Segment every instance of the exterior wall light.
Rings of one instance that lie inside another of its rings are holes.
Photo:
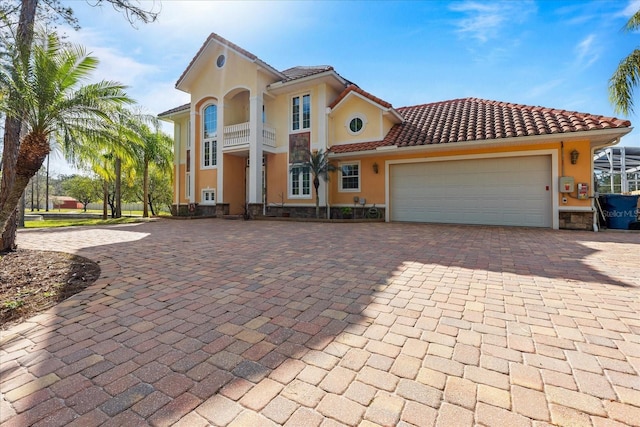
[[[376,163],[378,162],[374,162],[372,166],[373,172],[376,174],[378,174],[379,168],[378,164]]]
[[[573,149],[570,153],[570,158],[571,164],[575,165],[577,162],[579,156],[579,152],[575,149]]]

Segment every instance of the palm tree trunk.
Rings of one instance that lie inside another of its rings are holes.
[[[49,168],[50,160],[50,155],[47,156],[46,178],[46,185],[45,206],[45,211],[49,213],[49,182],[50,166]]]
[[[23,193],[31,178],[23,175],[16,175],[14,183],[0,212],[0,222],[3,228],[3,237],[12,218],[17,219],[18,207]],[[15,250],[15,236],[14,234],[12,245],[2,248],[2,252],[7,251]],[[5,245],[9,242],[3,242]],[[17,228],[17,221],[16,226]]]
[[[152,199],[150,195],[148,197],[148,201],[152,216],[156,216],[156,214],[153,205]]]
[[[121,206],[121,160],[118,156],[115,161],[115,209],[114,218],[121,218],[122,215]]]
[[[319,187],[319,178],[315,175],[313,182],[314,187],[315,191],[315,202],[316,200],[315,210],[316,218],[319,218],[319,195],[318,191]]]
[[[8,194],[6,199],[0,210],[0,223],[2,226],[3,235],[8,223],[9,219],[19,203],[23,193],[27,186],[31,178],[35,176],[49,153],[49,144],[46,135],[36,134],[31,133],[26,136],[20,145],[16,162],[15,163],[15,179],[12,186],[8,190]]]
[[[148,181],[149,169],[149,162],[145,160],[144,164],[143,185],[143,217],[149,217],[148,205],[149,195],[149,185]]]
[[[8,210],[7,218],[0,218],[1,235],[0,246],[0,252],[13,251],[16,247],[15,243],[17,227],[17,203],[9,201],[10,194],[15,184],[16,174],[16,164],[18,155],[21,121],[8,117],[5,121],[4,142],[4,146],[2,162],[2,178],[0,182],[0,211]]]
[[[12,251],[17,247],[15,243],[17,227],[17,201],[14,205],[8,200],[13,199],[15,181],[16,165],[20,143],[21,120],[7,116],[5,120],[4,144],[2,162],[2,176],[0,188],[0,212],[8,211],[6,219],[3,213],[0,217],[0,252]],[[33,35],[33,31],[38,0],[21,0],[21,10],[16,37],[16,45],[20,48],[24,64],[28,62]],[[9,93],[9,97],[13,96]]]
[[[107,210],[109,193],[108,192],[108,184],[107,179],[103,180],[103,213],[102,218],[103,220],[107,220],[108,213]]]
[[[18,209],[15,209],[9,218],[6,224],[5,229],[0,238],[0,253],[8,252],[15,250],[17,246],[16,246],[15,242],[18,225]]]

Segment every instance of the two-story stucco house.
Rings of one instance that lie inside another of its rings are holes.
[[[305,151],[328,150],[339,171],[330,175],[329,183],[321,182],[319,194],[323,215],[335,217],[345,208],[352,208],[351,215],[360,216],[374,203],[387,221],[409,221],[592,229],[594,224],[593,151],[616,143],[631,130],[629,121],[569,111],[469,98],[398,108],[358,87],[328,66],[294,67],[281,72],[247,51],[216,34],[211,34],[178,80],[176,87],[191,95],[190,103],[159,114],[160,118],[174,123],[175,155],[175,213],[195,215],[242,214],[247,206],[252,215],[314,216],[315,196],[309,172],[296,167]]]

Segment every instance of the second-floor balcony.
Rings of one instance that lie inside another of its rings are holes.
[[[229,125],[224,127],[223,142],[223,149],[240,148],[245,146],[248,147],[251,135],[250,124],[248,121],[243,123]],[[263,123],[262,138],[258,140],[263,146],[275,148],[276,144],[275,137],[275,128],[267,124]]]

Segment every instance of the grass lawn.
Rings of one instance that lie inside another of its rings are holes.
[[[116,218],[104,220],[100,219],[57,219],[37,221],[25,221],[25,228],[52,228],[57,227],[80,226],[108,225],[133,223],[147,221],[140,218],[125,217],[121,218]]]

